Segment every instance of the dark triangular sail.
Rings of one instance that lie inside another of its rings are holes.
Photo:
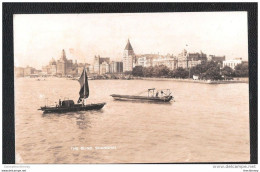
[[[79,79],[80,86],[79,97],[78,103],[82,101],[82,99],[88,98],[89,96],[89,90],[88,81],[87,74],[85,68],[84,68],[80,78]]]

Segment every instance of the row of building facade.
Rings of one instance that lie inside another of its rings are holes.
[[[131,44],[129,40],[128,40],[127,44],[124,50],[123,61],[123,71],[132,71],[135,66],[141,66],[146,67],[164,65],[168,67],[169,69],[173,70],[179,68],[177,67],[181,67],[185,69],[190,68],[199,64],[203,61],[212,60],[221,63],[222,65],[224,60],[225,62],[225,56],[219,56],[211,55],[207,56],[206,54],[202,52],[198,53],[190,53],[185,50],[185,49],[180,53],[176,56],[168,54],[167,55],[151,54],[143,54],[139,55],[135,54]]]
[[[122,73],[123,71],[123,62],[117,61],[111,61],[109,57],[100,57],[99,55],[94,57],[94,63],[92,67],[90,64],[89,69],[89,73],[99,74],[114,73]]]
[[[62,50],[61,56],[56,62],[54,58],[50,59],[52,60],[48,63],[49,64],[42,67],[42,70],[38,70],[32,67],[28,66],[24,68],[22,67],[15,67],[15,76],[19,77],[28,76],[46,75],[51,76],[79,76],[82,72],[84,68],[85,67],[88,73],[96,74],[117,73],[122,73],[123,71],[123,62],[114,61],[110,61],[109,57],[103,58],[105,57],[95,56],[94,59],[94,63],[95,64],[91,65],[87,63],[79,63],[75,60],[74,64],[72,60],[67,59],[66,55],[65,50]]]
[[[185,69],[188,69],[202,63],[204,61],[213,61],[219,63],[219,65],[223,68],[224,66],[228,66],[234,69],[236,65],[243,63],[247,63],[247,61],[242,61],[242,58],[236,58],[232,60],[226,60],[226,57],[224,56],[207,55],[201,51],[202,52],[191,53],[184,49],[183,51],[176,56],[168,54],[167,55],[151,54],[147,54],[137,55],[135,54],[132,46],[129,40],[128,40],[127,44],[124,50],[123,61],[123,71],[132,71],[135,66],[141,66],[146,67],[163,65],[168,67],[169,69],[173,70],[179,68],[177,67],[181,67]]]
[[[226,60],[224,56],[219,56],[211,55],[207,56],[205,53],[201,52],[191,53],[184,49],[183,51],[176,56],[172,54],[163,55],[157,54],[135,54],[135,53],[129,39],[128,40],[123,53],[123,57],[122,61],[112,61],[109,57],[105,57],[95,56],[93,65],[85,63],[77,63],[77,60],[73,64],[73,60],[67,59],[66,54],[63,49],[60,57],[56,62],[54,58],[52,58],[48,65],[42,67],[42,70],[37,70],[33,68],[28,66],[25,68],[15,68],[16,76],[25,76],[41,74],[42,75],[65,76],[77,76],[81,74],[84,67],[87,69],[88,73],[96,74],[119,73],[130,71],[131,72],[135,66],[139,66],[146,67],[163,65],[167,67],[172,70],[176,69],[179,67],[186,69],[188,69],[202,63],[204,61],[214,61],[219,63],[223,67],[228,66],[234,69],[236,65],[240,64],[243,62],[241,58],[239,58],[232,60]]]
[[[40,71],[42,70],[38,70],[32,67],[28,66],[24,68],[22,67],[14,67],[14,72],[16,77],[20,77],[29,76],[37,75],[42,72]]]

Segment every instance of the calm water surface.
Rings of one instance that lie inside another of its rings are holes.
[[[249,137],[249,117],[248,84],[232,84],[214,85],[168,81],[117,80],[89,80],[90,92],[89,103],[107,102],[103,110],[60,114],[44,114],[36,109],[45,104],[47,97],[49,105],[57,102],[59,98],[69,98],[75,101],[78,99],[79,85],[78,81],[59,78],[46,78],[44,82],[31,78],[17,78],[15,82],[15,130],[17,163],[143,163],[170,162],[214,162],[249,161],[250,156]],[[119,101],[114,101],[110,94],[136,94],[148,88],[155,88],[159,89],[168,88],[172,90],[176,101],[169,104],[162,104]],[[108,147],[109,145],[115,149],[95,149],[95,147]],[[73,150],[77,146],[79,150]],[[86,150],[80,150],[81,146]],[[92,150],[86,149],[92,147]]]

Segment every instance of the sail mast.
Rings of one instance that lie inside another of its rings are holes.
[[[84,100],[86,96],[86,86],[85,82],[86,76],[85,65],[84,67],[84,71],[83,69],[84,73]]]

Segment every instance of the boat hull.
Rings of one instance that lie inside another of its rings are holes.
[[[76,104],[70,107],[45,107],[45,106],[40,108],[39,110],[41,110],[45,113],[64,113],[69,112],[84,111],[95,110],[99,110],[103,108],[106,103],[100,103],[96,104],[92,104],[84,105],[84,106],[81,104]]]
[[[116,100],[122,100],[137,101],[137,100],[142,101],[146,101],[161,102],[168,102],[172,100],[174,98],[171,96],[158,97],[154,97],[138,96],[122,95],[112,94],[111,96]]]

